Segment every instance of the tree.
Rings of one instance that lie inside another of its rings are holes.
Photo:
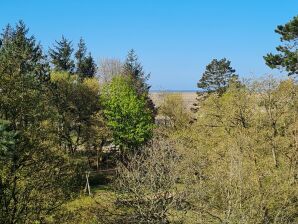
[[[276,49],[279,53],[278,54],[274,54],[270,53],[263,57],[265,58],[266,63],[270,68],[275,69],[275,68],[284,69],[288,72],[288,75],[297,75],[298,73],[298,50],[297,46],[298,42],[298,16],[295,16],[293,19],[284,25],[279,25],[275,31],[277,33],[281,36],[280,39],[284,44],[283,45],[279,45]]]
[[[146,82],[149,78],[150,74],[145,74],[144,70],[143,72],[143,67],[139,61],[138,62],[138,57],[133,49],[132,49],[129,51],[123,66],[123,73],[131,78],[135,83],[137,91],[142,93],[146,92],[145,93],[149,91],[150,87]]]
[[[54,213],[66,200],[70,198],[70,194],[75,190],[77,186],[74,181],[78,174],[75,172],[79,172],[71,162],[69,158],[65,157],[61,152],[57,151],[51,141],[46,139],[45,132],[39,135],[19,132],[14,130],[12,125],[8,122],[1,121],[0,124],[0,223],[27,223],[44,222],[47,216]]]
[[[22,129],[30,122],[38,121],[37,117],[34,118],[33,111],[39,112],[38,111],[42,105],[33,103],[31,102],[38,102],[45,96],[46,86],[46,82],[49,78],[48,65],[45,61],[45,56],[42,52],[40,45],[36,43],[34,36],[27,37],[28,30],[24,23],[20,21],[15,28],[8,26],[2,36],[1,40],[2,44],[0,48],[0,118],[11,121],[15,128]]]
[[[107,121],[107,125],[111,130],[114,142],[114,144],[120,147],[122,153],[132,151],[145,143],[151,138],[154,121],[152,118],[151,113],[146,104],[146,96],[138,94],[134,87],[134,82],[128,77],[118,76],[113,78],[111,82],[106,84],[104,87],[101,98],[103,106],[103,111]]]
[[[179,130],[171,137],[181,144],[181,157],[185,159],[182,170],[189,173],[184,183],[190,188],[191,193],[188,198],[189,210],[194,212],[191,223],[239,223],[239,219],[244,223],[297,223],[296,211],[297,179],[295,175],[297,168],[295,164],[297,160],[297,110],[297,87],[292,79],[280,82],[269,80],[264,82],[249,84],[245,86],[230,85],[223,95],[213,94],[202,102],[199,115],[196,122],[187,130]]]
[[[119,215],[113,216],[109,223],[159,223],[163,224],[168,223],[180,223],[183,219],[185,205],[184,201],[186,194],[185,186],[178,186],[177,181],[181,174],[179,167],[180,159],[173,145],[169,142],[163,139],[155,138],[151,145],[145,148],[141,153],[130,155],[129,163],[124,165],[120,163],[117,169],[117,174],[114,185],[117,201],[118,209],[112,212]]]
[[[87,78],[91,78],[95,76],[96,70],[96,65],[92,56],[90,52],[88,56],[86,56],[86,51],[87,51],[85,43],[83,39],[81,38],[79,43],[77,52],[75,53],[76,63],[76,72],[79,76],[82,79]]]
[[[146,100],[147,107],[151,110],[152,116],[153,119],[157,113],[157,111],[153,102],[149,96],[149,94],[150,86],[146,83],[150,76],[150,74],[145,74],[143,67],[139,61],[137,56],[134,50],[133,49],[128,52],[128,54],[126,60],[124,63],[123,68],[123,73],[124,75],[129,77],[133,80],[134,84],[134,87],[139,95],[141,95],[145,96]]]
[[[235,73],[235,70],[230,66],[231,62],[225,58],[224,58],[220,60],[214,59],[211,62],[211,63],[206,66],[206,69],[202,76],[202,77],[197,84],[198,88],[202,89],[210,93],[212,92],[216,92],[220,95],[224,93],[230,81],[234,79],[234,80],[239,78],[238,77]]]
[[[101,121],[97,119],[100,111],[99,96],[99,82],[94,78],[86,78],[81,81],[78,76],[65,72],[51,72],[52,95],[53,94],[51,102],[54,108],[58,120],[56,129],[58,130],[59,141],[69,152],[74,153],[81,146],[88,142],[91,137],[89,133],[94,127],[92,126],[102,125]]]
[[[76,69],[77,69],[76,73],[81,73],[81,68],[82,62],[86,54],[87,50],[86,45],[83,39],[81,37],[78,45],[78,49],[75,53],[76,63]]]
[[[183,99],[181,94],[177,93],[164,93],[163,96],[161,105],[159,107],[159,115],[162,115],[166,125],[167,125],[166,122],[169,118],[169,126],[174,127],[172,128],[177,129],[185,127],[189,124],[190,120],[190,115],[187,110],[184,104]]]
[[[57,71],[65,71],[71,73],[73,73],[75,65],[74,66],[74,61],[72,60],[72,56],[73,50],[71,41],[67,40],[63,35],[62,38],[60,41],[56,41],[56,46],[54,46],[54,48],[49,50],[49,54],[51,59],[51,62],[54,67],[54,70]]]
[[[45,62],[45,57],[40,47],[36,42],[33,36],[27,36],[28,30],[23,22],[19,22],[15,28],[7,28],[1,38],[0,57],[0,118],[6,121],[0,121],[0,223],[27,223],[44,222],[46,216],[53,213],[66,200],[77,185],[73,181],[77,174],[76,166],[73,166],[69,159],[59,149],[59,144],[55,141],[56,139],[48,129],[48,124],[53,122],[52,108],[48,100],[48,66]]]
[[[119,59],[109,58],[105,58],[107,59],[102,59],[99,64],[99,78],[103,83],[111,81],[114,76],[121,75],[122,73],[123,66],[120,60]]]

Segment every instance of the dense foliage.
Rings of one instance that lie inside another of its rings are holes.
[[[227,59],[211,60],[197,86],[205,92],[199,94],[193,114],[187,107],[181,94],[163,94],[157,110],[150,97],[148,79],[134,51],[130,51],[125,62],[114,59],[103,60],[99,67],[100,78],[97,77],[97,67],[90,53],[86,55],[87,50],[84,40],[80,39],[77,51],[73,54],[72,42],[63,37],[46,56],[34,37],[28,35],[28,30],[23,22],[19,22],[15,27],[7,26],[0,37],[0,223],[20,224],[25,223],[63,223],[67,224],[78,223],[90,224],[99,223],[230,223],[261,224],[278,223],[293,224],[298,222],[298,87],[295,79],[275,79],[270,76],[262,80],[241,83]],[[279,55],[268,54],[265,58],[271,68],[284,68],[291,74],[297,74],[297,17],[276,30],[288,44],[277,48]]]
[[[189,169],[190,174],[187,183],[194,191],[190,196],[191,207],[196,213],[195,223],[236,223],[240,221],[244,223],[293,223],[297,222],[297,161],[297,94],[298,89],[292,80],[287,80],[280,83],[270,79],[255,83],[251,86],[238,89],[232,86],[221,96],[214,94],[204,101],[199,111],[199,115],[196,122],[188,129],[175,133],[175,139],[180,142],[186,161],[185,169]]]
[[[48,102],[48,91],[47,87],[48,75],[48,66],[43,55],[40,47],[35,41],[34,37],[27,37],[28,30],[21,21],[15,28],[7,27],[2,37],[2,44],[0,50],[0,109],[1,127],[0,137],[1,141],[0,180],[0,194],[1,202],[0,223],[31,223],[38,220],[42,221],[49,212],[55,209],[68,198],[76,186],[76,180],[72,179],[78,175],[76,166],[72,166],[72,162],[68,160],[67,156],[59,151],[59,143],[55,141],[55,137],[49,134],[48,124],[54,120],[51,114],[52,109]]]
[[[115,145],[120,147],[120,151],[132,149],[136,149],[148,141],[151,137],[154,123],[150,109],[146,105],[146,96],[138,94],[134,87],[134,84],[130,77],[120,76],[112,79],[112,81],[104,87],[101,97],[104,109],[104,114],[107,120],[107,124],[111,129]]]

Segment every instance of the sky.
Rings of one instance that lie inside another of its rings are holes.
[[[52,46],[55,40],[60,40],[62,35],[73,41],[74,48],[82,36],[97,63],[103,58],[116,58],[124,60],[128,51],[133,48],[136,52],[146,72],[151,73],[149,82],[154,90],[195,90],[197,82],[204,71],[207,64],[214,58],[220,59],[224,57],[230,60],[240,77],[245,79],[256,78],[269,73],[279,75],[279,71],[270,69],[264,64],[263,56],[270,52],[275,52],[275,48],[279,43],[279,37],[274,31],[277,25],[285,24],[298,13],[298,0],[50,0],[2,0],[0,6],[0,28],[3,29],[8,23],[13,24],[22,19],[30,29],[29,33],[34,35],[46,51]]]

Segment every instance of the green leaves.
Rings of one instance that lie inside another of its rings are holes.
[[[0,56],[0,118],[8,121],[0,120],[0,223],[35,223],[35,221],[43,222],[45,216],[52,212],[60,206],[74,189],[72,186],[76,186],[73,177],[78,175],[74,171],[77,166],[72,164],[62,151],[55,135],[55,131],[54,126],[56,119],[50,100],[52,96],[48,88],[53,83],[49,83],[48,66],[40,46],[36,42],[33,36],[28,36],[28,30],[23,22],[19,22],[15,28],[8,26],[4,32],[1,39]]]
[[[147,106],[145,97],[141,95],[138,95],[136,91],[133,87],[132,80],[126,77],[120,76],[112,79],[111,83],[108,84],[104,87],[101,98],[104,109],[104,114],[107,120],[107,123],[111,130],[113,135],[114,143],[122,148],[127,149],[135,149],[139,146],[145,143],[149,140],[152,135],[152,131],[154,124],[151,114],[150,110]]]
[[[17,133],[13,131],[9,130],[9,128],[10,122],[2,120],[0,120],[0,161],[3,159],[7,158],[8,155],[11,154],[10,148],[14,146],[15,142],[15,138],[17,137]],[[0,169],[1,167],[1,161],[0,163]]]
[[[100,125],[95,118],[100,109],[99,100],[99,85],[98,80],[91,78],[87,78],[82,80],[76,75],[65,72],[53,72],[51,75],[51,82],[53,85],[53,94],[51,102],[56,111],[59,127],[57,127],[60,143],[64,146],[71,152],[75,152],[77,148],[87,142],[90,136],[89,132],[92,126]]]

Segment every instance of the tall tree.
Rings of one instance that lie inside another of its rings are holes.
[[[150,76],[150,74],[145,74],[143,67],[139,61],[138,62],[138,57],[133,49],[131,49],[128,53],[125,62],[123,66],[123,73],[128,76],[130,76],[135,83],[137,88],[138,92],[146,93],[149,91],[150,87],[146,82],[149,78]]]
[[[235,68],[234,70],[231,66],[231,62],[225,58],[224,58],[220,60],[214,59],[211,62],[211,63],[206,66],[206,69],[202,76],[202,77],[197,84],[198,88],[202,89],[208,92],[216,92],[220,94],[223,94],[228,86],[230,81],[234,79],[237,79],[238,77],[235,73]]]
[[[14,28],[7,28],[1,37],[0,58],[0,178],[0,223],[42,223],[45,216],[54,211],[67,198],[70,184],[69,180],[73,177],[73,170],[65,156],[57,149],[59,146],[48,130],[48,124],[56,121],[52,120],[52,109],[48,102],[47,80],[48,76],[48,66],[45,62],[45,57],[40,47],[36,42],[34,36],[28,36],[28,30],[23,22],[19,22]]]
[[[29,101],[36,102],[38,98],[42,98],[44,94],[37,94],[44,91],[45,86],[43,82],[49,79],[48,64],[44,61],[46,61],[40,45],[36,43],[34,36],[28,36],[28,29],[21,20],[14,29],[8,25],[1,36],[0,59],[0,118],[11,121],[15,127],[21,128],[30,121],[38,120],[35,117],[30,117],[32,110],[38,110],[38,105],[28,103]]]
[[[105,85],[101,97],[105,116],[107,120],[107,124],[112,133],[115,145],[119,146],[122,152],[126,153],[134,150],[145,143],[151,138],[154,124],[151,115],[152,115],[150,110],[146,104],[146,98],[143,96],[139,96],[134,87],[135,83],[131,78],[123,76],[115,76],[111,82]]]
[[[59,71],[64,71],[68,72],[73,73],[75,65],[73,60],[72,59],[73,48],[72,47],[72,42],[68,40],[63,36],[62,35],[62,39],[60,41],[56,41],[56,45],[51,50],[50,48],[49,53],[51,60],[51,62],[54,67],[54,70]]]
[[[60,144],[70,152],[74,153],[77,149],[88,141],[90,137],[90,130],[102,124],[98,120],[96,115],[98,114],[100,109],[99,100],[99,86],[98,82],[95,78],[91,78],[80,80],[77,75],[64,72],[53,72],[51,75],[51,83],[53,87],[53,94],[51,103],[55,109],[58,119],[57,126],[59,140]]]
[[[75,54],[75,57],[77,61],[77,69],[79,69],[80,65],[80,64],[85,56],[87,51],[86,45],[83,39],[84,38],[80,38],[79,44],[78,45],[78,49]]]
[[[284,25],[279,25],[275,31],[277,33],[281,36],[280,40],[285,44],[277,46],[276,49],[279,53],[275,54],[270,53],[265,56],[264,57],[266,63],[270,68],[274,69],[276,68],[281,69],[285,69],[288,73],[288,75],[297,75],[298,73],[298,20],[298,16],[295,16],[293,19]]]
[[[128,52],[128,53],[127,57],[123,66],[123,74],[129,77],[133,80],[134,84],[134,87],[139,95],[143,95],[146,99],[146,103],[147,107],[151,110],[152,116],[152,118],[154,118],[157,112],[155,106],[153,102],[149,96],[150,85],[147,84],[147,80],[149,79],[150,75],[145,73],[141,64],[138,59],[138,57],[133,49]]]
[[[76,72],[79,76],[82,79],[87,77],[90,78],[95,76],[96,70],[96,65],[93,58],[90,52],[87,57],[86,55],[87,49],[84,41],[81,37],[79,44],[78,45],[78,49],[75,54],[76,62]]]
[[[95,76],[97,69],[96,63],[95,62],[90,52],[89,52],[88,56],[87,56],[84,58],[80,67],[81,72],[77,74],[82,78],[93,78]]]

